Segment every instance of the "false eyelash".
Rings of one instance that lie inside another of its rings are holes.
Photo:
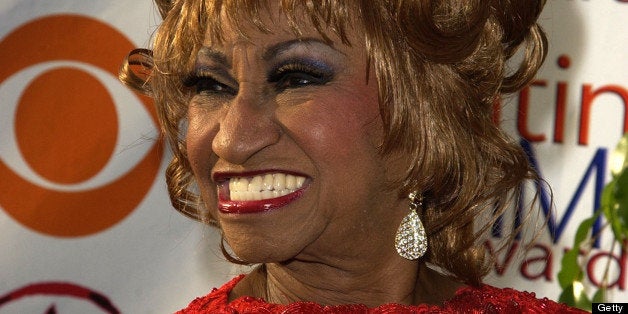
[[[186,76],[182,81],[183,86],[189,89],[195,88],[197,94],[205,94],[209,93],[214,94],[218,93],[220,94],[224,93],[233,94],[237,93],[237,88],[235,89],[228,84],[223,83],[221,80],[216,79],[214,75],[205,71],[194,71]],[[213,87],[217,87],[220,86],[220,90],[214,90]],[[213,88],[204,89],[211,86]]]
[[[213,80],[217,82],[222,82],[214,75],[217,73],[221,74],[224,70],[217,68],[213,67],[201,66],[196,66],[194,69],[182,78],[182,82],[184,86],[188,87],[192,87],[196,85],[200,79],[209,79]]]
[[[189,74],[185,75],[182,79],[182,85],[188,88],[194,87],[198,82],[201,78],[209,78],[213,79],[213,77],[204,75],[200,75],[199,73],[195,72],[190,72]]]
[[[320,62],[307,60],[289,60],[289,61],[278,65],[271,70],[268,75],[268,82],[277,82],[281,80],[283,76],[289,73],[297,73],[301,72],[309,75],[317,79],[322,85],[333,78],[334,74],[333,70],[326,65]]]

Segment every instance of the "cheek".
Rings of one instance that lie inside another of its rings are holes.
[[[285,115],[284,126],[296,144],[309,158],[316,170],[315,179],[324,183],[321,191],[326,199],[330,198],[342,201],[342,195],[362,191],[375,180],[384,181],[381,171],[385,166],[379,151],[379,144],[381,143],[382,125],[376,96],[370,91],[364,91],[359,89],[347,90],[328,92],[317,97],[312,97],[309,101],[291,109],[291,114]]]
[[[216,162],[216,158],[212,151],[212,141],[216,133],[215,128],[213,127],[215,119],[211,119],[211,115],[204,113],[200,113],[191,109],[188,118],[188,127],[185,139],[186,139],[187,158],[195,181],[199,189],[200,194],[205,209],[207,209],[210,217],[217,218],[217,205],[216,187],[211,180],[211,171],[212,167]]]
[[[200,166],[198,162],[202,160],[201,156],[204,150],[202,136],[202,132],[194,127],[197,125],[192,117],[192,119],[188,119],[188,128],[185,136],[187,155],[190,165],[194,172]]]
[[[301,118],[309,125],[307,137],[317,145],[324,145],[329,154],[333,154],[340,157],[353,156],[360,151],[365,154],[375,151],[382,141],[383,129],[377,101],[377,92],[368,86],[359,88],[340,90],[334,93],[330,93],[328,97],[319,97],[308,104],[307,116]]]
[[[186,147],[188,159],[194,175],[199,185],[205,185],[210,178],[209,177],[212,161],[212,141],[216,133],[212,117],[212,115],[207,113],[202,110],[190,108],[188,116],[188,127],[186,135]]]

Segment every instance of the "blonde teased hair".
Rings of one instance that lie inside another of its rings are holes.
[[[408,166],[406,180],[401,183],[401,195],[416,190],[423,192],[426,206],[421,215],[430,240],[430,248],[423,260],[441,267],[463,282],[476,285],[488,271],[489,260],[482,243],[476,241],[510,205],[522,197],[521,185],[525,180],[537,178],[522,149],[505,135],[491,119],[493,104],[501,95],[516,92],[530,82],[547,54],[547,40],[537,21],[546,0],[358,0],[354,1],[308,0],[281,0],[281,7],[296,35],[301,31],[298,17],[306,16],[326,41],[331,31],[347,45],[347,21],[358,21],[357,29],[363,32],[370,63],[374,66],[380,95],[379,101],[385,136],[381,154],[402,151],[411,154],[413,162]],[[222,40],[221,12],[238,30],[242,24],[252,24],[263,32],[269,31],[260,18],[268,10],[266,1],[196,0],[155,0],[164,20],[155,36],[153,57],[148,50],[138,50],[128,58],[121,74],[122,80],[154,97],[163,131],[174,153],[166,174],[172,204],[179,211],[193,218],[216,224],[215,219],[202,212],[187,156],[182,124],[185,120],[189,96],[182,84],[183,77],[192,66],[207,30],[214,41]],[[142,79],[133,74],[132,65],[150,65],[151,75]],[[487,213],[494,219],[474,231],[474,218]],[[522,57],[517,67],[509,70],[508,63],[518,51]]]

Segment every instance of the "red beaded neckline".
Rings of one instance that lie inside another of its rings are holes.
[[[392,313],[406,314],[413,313],[549,313],[587,313],[580,310],[570,308],[563,304],[557,303],[546,298],[537,300],[534,293],[522,292],[508,288],[502,289],[486,285],[479,287],[464,287],[459,289],[453,298],[447,301],[441,306],[423,304],[418,305],[385,304],[372,309],[362,304],[353,304],[325,306],[312,302],[301,301],[285,305],[268,303],[262,299],[248,296],[244,296],[228,302],[228,294],[245,275],[240,275],[218,289],[214,289],[210,294],[196,299],[186,308],[176,313],[178,314],[231,313],[275,313],[279,314],[308,313],[342,314],[359,313],[377,314]]]

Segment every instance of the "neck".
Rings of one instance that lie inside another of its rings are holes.
[[[269,293],[269,301],[276,303],[287,303],[304,300],[313,301],[323,305],[334,305],[352,303],[358,303],[373,307],[385,303],[395,303],[408,304],[412,302],[416,271],[410,270],[418,267],[406,267],[396,264],[378,264],[352,265],[355,267],[344,267],[337,265],[292,261],[284,264],[273,264],[267,265],[267,289]],[[404,277],[395,276],[402,267],[409,270]],[[409,263],[416,264],[408,261],[404,261]]]
[[[454,292],[460,285],[417,262],[401,260],[412,264],[413,271],[399,272],[398,265],[364,267],[361,271],[353,270],[349,271],[323,264],[294,261],[278,264],[266,264],[257,268],[236,286],[230,297],[234,299],[240,296],[248,295],[263,299],[270,303],[285,304],[301,301],[311,301],[323,305],[356,304],[364,304],[370,307],[375,307],[387,303],[410,304],[419,304],[424,303],[440,305],[446,300],[452,297]]]
[[[406,260],[398,255],[393,245],[396,230],[400,222],[407,213],[407,201],[396,197],[386,203],[396,205],[373,209],[387,212],[387,214],[372,214],[379,219],[361,219],[358,224],[348,224],[334,221],[327,226],[325,232],[293,258],[285,262],[264,264],[236,285],[230,296],[232,299],[241,296],[251,296],[263,299],[270,303],[287,304],[299,301],[310,301],[325,305],[352,304],[358,303],[373,307],[388,303],[409,304],[427,303],[438,304],[452,296],[455,289],[453,282],[447,280],[441,275],[428,269],[422,262]],[[441,295],[435,295],[432,288],[444,291]],[[435,281],[444,281],[437,287],[433,286]]]

